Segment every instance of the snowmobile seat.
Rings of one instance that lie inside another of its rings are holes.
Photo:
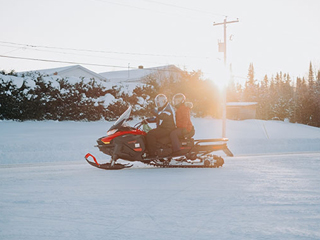
[[[195,130],[193,126],[191,131],[180,138],[180,142],[184,140],[191,140],[195,133]],[[170,136],[166,136],[164,137],[163,137],[157,140],[160,143],[165,145],[167,144],[171,144],[171,140]]]
[[[171,139],[170,136],[166,136],[164,137],[163,137],[159,139],[157,139],[157,143],[158,142],[164,145],[169,144],[171,143]]]

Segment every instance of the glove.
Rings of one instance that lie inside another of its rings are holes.
[[[143,118],[141,122],[143,124],[147,124],[147,122],[148,124],[147,119]]]
[[[147,123],[155,123],[156,121],[156,117],[151,117],[153,118],[149,118],[145,119]]]

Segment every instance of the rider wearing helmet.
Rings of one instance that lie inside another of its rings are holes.
[[[181,137],[192,134],[193,136],[194,132],[194,128],[191,121],[190,117],[190,113],[192,106],[193,106],[191,102],[185,102],[186,98],[184,94],[180,93],[176,93],[173,97],[172,101],[173,105],[176,109],[175,116],[176,124],[177,128],[173,131],[170,134],[171,141],[172,141],[173,153],[176,153],[180,151],[180,145],[179,137]]]
[[[156,122],[157,126],[157,128],[153,129],[148,132],[146,137],[147,141],[147,147],[149,155],[149,157],[153,157],[157,155],[156,152],[156,145],[157,139],[167,136],[169,136],[171,131],[175,129],[175,125],[174,110],[164,94],[158,94],[155,98],[155,104],[157,108],[157,110],[155,114],[155,118],[151,119],[149,117],[148,122]]]

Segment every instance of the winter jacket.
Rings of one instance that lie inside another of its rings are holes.
[[[174,130],[176,126],[175,123],[174,110],[170,103],[167,103],[167,104],[164,108],[160,110],[155,113],[155,118],[148,118],[147,121],[150,122],[156,122],[157,126],[157,128],[161,128],[172,131],[173,130]]]
[[[180,105],[176,111],[176,124],[177,128],[185,128],[187,132],[189,132],[191,131],[193,126],[190,117],[190,108],[183,103],[183,104]]]

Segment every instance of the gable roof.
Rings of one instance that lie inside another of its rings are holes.
[[[57,68],[53,68],[47,69],[38,70],[28,71],[29,72],[39,72],[40,74],[49,75],[55,75],[69,77],[79,77],[94,78],[102,80],[106,80],[106,78],[101,75],[90,70],[80,65],[72,65],[74,66],[69,66]]]
[[[149,68],[145,68],[133,69],[117,71],[106,72],[100,73],[100,75],[113,82],[139,82],[145,77],[152,74],[160,74],[165,77],[166,76],[167,78],[170,74],[174,73],[178,73],[182,71],[180,69],[174,65],[165,65],[167,66],[162,66]]]

